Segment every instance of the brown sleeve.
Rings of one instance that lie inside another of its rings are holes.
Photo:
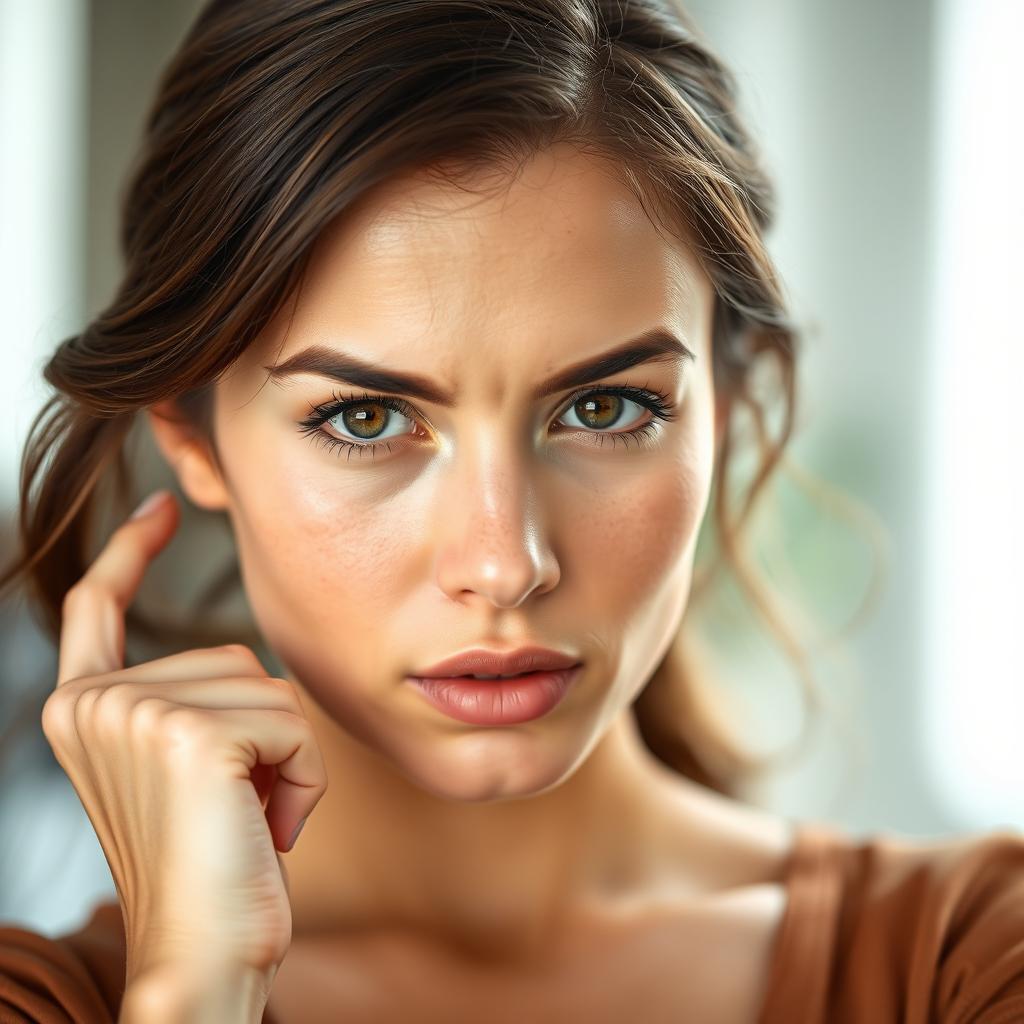
[[[840,830],[814,828],[819,837],[813,845],[806,842],[788,880],[791,916],[780,937],[778,963],[761,1020],[762,1024],[985,1024],[1024,1024],[1024,833],[1005,829],[928,840],[885,832],[854,840]]]
[[[84,926],[76,932],[51,938],[18,926],[0,925],[0,1024],[115,1024],[122,994],[125,964],[123,929],[119,904],[115,902],[98,905]]]
[[[945,952],[935,991],[941,1024],[1009,1024],[1024,1021],[1024,835],[1007,830],[995,832],[981,841],[959,863],[949,879],[950,902],[945,911],[948,918]]]

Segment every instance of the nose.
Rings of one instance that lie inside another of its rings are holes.
[[[511,442],[495,442],[479,435],[472,452],[461,452],[453,458],[449,473],[439,476],[434,533],[437,547],[435,567],[437,585],[450,599],[466,602],[473,594],[499,608],[516,608],[534,594],[550,591],[560,579],[559,563],[550,545],[550,529],[546,518],[551,510],[540,499],[536,480],[531,480],[529,458]]]

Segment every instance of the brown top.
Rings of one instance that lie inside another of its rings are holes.
[[[1008,828],[942,839],[917,839],[882,833],[858,841],[830,824],[794,822],[795,842],[783,876],[789,899],[775,939],[769,983],[758,1024],[1011,1024],[1024,1021],[1024,834]],[[125,954],[123,923],[118,902],[99,903],[80,930],[51,938],[18,927],[0,926],[0,1024],[111,1024],[116,1021],[124,986]],[[282,1024],[265,1012],[262,1024]]]

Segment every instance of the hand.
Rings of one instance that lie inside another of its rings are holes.
[[[84,576],[68,591],[63,604],[57,685],[41,712],[43,733],[85,807],[110,867],[124,913],[128,958],[128,982],[146,969],[184,963],[276,971],[291,942],[291,915],[284,864],[278,852],[290,849],[291,836],[327,789],[324,762],[294,686],[288,680],[269,677],[254,652],[242,645],[195,649],[124,668],[124,617],[150,561],[166,546],[180,522],[177,503],[168,492],[160,502],[120,525]]]

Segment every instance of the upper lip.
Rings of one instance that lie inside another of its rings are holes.
[[[489,675],[506,675],[533,671],[566,669],[579,664],[579,659],[556,651],[537,646],[526,646],[507,652],[502,652],[479,648],[459,653],[422,670],[415,672],[414,676],[433,678],[478,674]]]

